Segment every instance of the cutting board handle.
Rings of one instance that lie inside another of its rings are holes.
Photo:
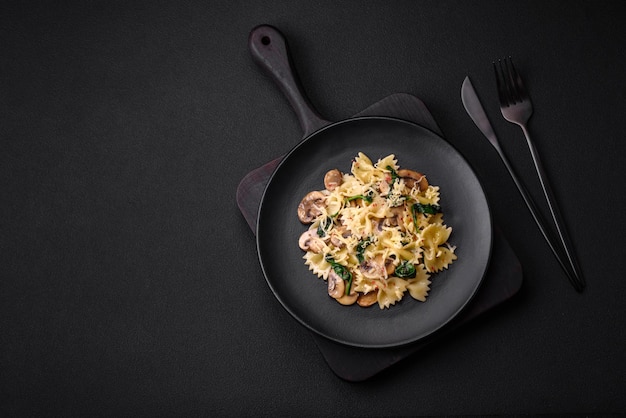
[[[328,125],[329,121],[323,119],[315,110],[307,98],[299,82],[290,57],[286,41],[281,32],[269,25],[261,25],[256,27],[251,31],[248,41],[253,60],[267,72],[278,85],[288,100],[297,116],[305,138],[322,127]]]

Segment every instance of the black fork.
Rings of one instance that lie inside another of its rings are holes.
[[[570,249],[571,241],[563,225],[563,221],[558,207],[544,170],[536,148],[530,137],[527,127],[527,123],[533,112],[531,100],[520,76],[516,70],[510,57],[493,63],[500,105],[501,113],[506,120],[520,126],[526,138],[538,177],[554,223],[556,228],[561,246],[570,264],[571,272],[567,269],[556,252],[541,223],[535,215],[535,219],[551,247],[576,290],[581,291],[585,286],[585,282],[576,259]]]

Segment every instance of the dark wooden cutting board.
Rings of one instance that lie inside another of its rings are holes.
[[[388,368],[444,336],[449,334],[462,325],[509,299],[520,289],[522,282],[522,271],[520,263],[499,228],[495,224],[492,254],[488,270],[479,290],[471,302],[453,321],[437,332],[427,338],[406,346],[378,349],[357,348],[340,344],[313,333],[312,337],[333,372],[343,379],[354,382],[365,380]],[[431,130],[443,137],[443,133],[422,101],[413,95],[398,93],[385,98],[354,116],[386,116],[410,121]],[[256,218],[264,189],[272,173],[282,158],[278,157],[247,174],[241,181],[237,189],[236,200],[243,215],[253,232],[256,232]]]

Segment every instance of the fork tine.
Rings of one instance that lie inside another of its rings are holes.
[[[519,77],[515,71],[515,67],[513,65],[513,61],[511,61],[511,57],[507,58],[504,58],[504,70],[506,74],[505,78],[506,78],[508,88],[511,95],[509,104],[513,105],[520,102],[521,100],[518,88],[517,80]]]
[[[519,95],[518,95],[516,82],[508,59],[504,58],[503,62],[505,77],[507,88],[509,92],[509,104],[512,105],[519,102]]]
[[[517,97],[520,102],[525,99],[528,98],[528,94],[521,77],[518,73],[515,68],[512,60],[509,55],[508,60],[510,62],[510,66],[511,78],[514,82],[515,88],[517,93]]]
[[[510,55],[508,58],[499,59],[497,65],[495,61],[492,62],[496,79],[498,94],[501,106],[507,107],[520,102],[528,98],[528,95],[522,80],[515,68]]]
[[[514,103],[510,83],[508,80],[507,73],[503,65],[502,60],[499,59],[497,67],[498,79],[499,87],[498,85],[499,94],[501,102],[501,106],[508,107]]]
[[[508,67],[506,61],[499,59],[498,62],[498,71],[501,82],[502,101],[501,104],[504,107],[508,107],[514,104],[515,100],[513,88],[510,79]]]
[[[497,66],[495,61],[492,62],[493,65],[494,73],[496,81],[499,100],[501,106],[507,106],[508,102],[506,96],[503,85],[503,80]]]
[[[508,105],[511,106],[520,101],[513,75],[509,63],[509,62],[506,58],[500,62],[506,87],[508,96]]]

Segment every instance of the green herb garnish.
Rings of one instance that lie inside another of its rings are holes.
[[[331,266],[334,272],[343,280],[347,282],[346,286],[345,295],[349,295],[351,289],[352,279],[352,275],[348,268],[338,263],[330,256],[326,256],[325,259]]]
[[[362,263],[364,260],[364,254],[365,250],[372,242],[371,238],[366,238],[368,239],[362,240],[357,244],[356,249],[356,253],[359,263]]]
[[[413,205],[413,210],[423,214],[432,215],[441,212],[441,208],[439,205],[429,204],[422,204],[418,202]]]
[[[373,191],[369,190],[365,195],[361,194],[353,196],[347,197],[346,200],[348,202],[355,200],[361,199],[370,204],[373,200]]]
[[[420,230],[419,229],[417,217],[417,213],[421,213],[427,215],[433,215],[437,213],[441,212],[441,208],[439,205],[427,204],[422,204],[418,202],[411,206],[411,211],[412,217],[416,231]]]
[[[317,231],[318,237],[322,238],[326,235],[328,230],[332,224],[333,222],[332,218],[328,217],[326,217],[324,221],[319,224]]]
[[[391,181],[390,185],[393,185],[394,183],[399,177],[398,173],[389,165],[388,164],[385,168],[391,172]]]
[[[402,261],[398,267],[397,266],[395,270],[395,274],[397,277],[404,278],[412,278],[416,276],[416,271],[415,266],[411,263],[407,261]]]
[[[419,229],[417,217],[417,212],[418,212],[416,204],[415,204],[411,206],[411,212],[413,221],[414,223],[416,233]]]

